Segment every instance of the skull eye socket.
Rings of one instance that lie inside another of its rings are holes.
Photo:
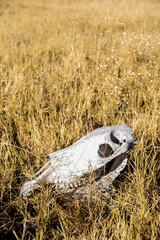
[[[110,136],[111,141],[119,145],[121,145],[126,142],[126,139],[122,139],[120,142],[119,140],[116,136],[115,138],[114,132],[112,132],[111,131]]]
[[[110,137],[112,141],[113,142],[117,144],[121,145],[120,140],[119,142],[118,137],[117,139],[113,133],[112,131],[110,134]]]
[[[99,144],[98,155],[102,158],[106,158],[112,155],[113,154],[113,150],[109,144],[101,144],[100,146]]]

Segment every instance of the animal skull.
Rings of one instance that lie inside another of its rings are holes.
[[[90,133],[79,140],[72,145],[66,148],[53,153],[47,156],[49,160],[36,174],[27,181],[23,185],[20,192],[20,196],[24,198],[30,195],[33,190],[38,188],[38,186],[41,182],[48,183],[52,183],[60,189],[64,193],[74,194],[78,194],[82,196],[86,196],[90,192],[90,188],[87,184],[92,178],[92,184],[102,191],[100,192],[107,193],[110,191],[111,183],[117,177],[127,164],[127,159],[129,152],[133,147],[133,145],[137,144],[132,135],[133,133],[131,129],[128,125],[122,125],[118,126],[104,127],[95,130]]]

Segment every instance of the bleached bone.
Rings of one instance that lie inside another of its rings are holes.
[[[40,183],[50,183],[54,184],[54,187],[60,189],[64,193],[74,195],[86,196],[91,191],[92,187],[94,187],[107,195],[111,189],[111,181],[114,181],[127,164],[127,159],[129,152],[137,142],[132,135],[133,133],[131,129],[128,125],[121,125],[119,126],[103,127],[95,130],[90,133],[76,142],[72,145],[66,148],[53,153],[47,156],[49,160],[36,174],[23,184],[20,192],[20,196],[24,198],[30,195],[33,190],[37,189]]]

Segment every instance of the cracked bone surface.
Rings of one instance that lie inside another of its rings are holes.
[[[47,184],[52,183],[54,187],[59,189],[62,193],[77,196],[86,196],[91,192],[92,188],[95,188],[103,193],[107,196],[111,194],[111,182],[115,180],[115,179],[125,167],[127,163],[127,159],[129,152],[137,142],[132,135],[133,133],[131,129],[128,125],[120,125],[118,126],[104,127],[94,130],[70,146],[66,148],[53,153],[47,156],[49,160],[36,174],[25,182],[22,187],[20,193],[21,197],[25,198],[31,194],[33,190],[37,189],[41,183]]]

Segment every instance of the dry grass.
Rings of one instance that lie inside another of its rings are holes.
[[[160,2],[156,0],[124,0],[118,1],[86,0],[1,0],[0,5],[0,153],[0,235],[1,239],[111,239],[160,239],[160,153],[159,149],[160,139],[160,113]],[[32,199],[24,201],[18,197],[19,190],[23,182],[42,166],[47,160],[43,157],[54,151],[68,146],[93,129],[102,126],[125,124],[131,125],[139,144],[131,154],[128,165],[128,171],[115,185],[116,192],[113,199],[114,207],[108,209],[108,204],[100,195],[94,202],[90,196],[85,202],[79,201],[71,203],[63,197],[53,193],[50,187],[41,189],[39,193],[35,193]]]

